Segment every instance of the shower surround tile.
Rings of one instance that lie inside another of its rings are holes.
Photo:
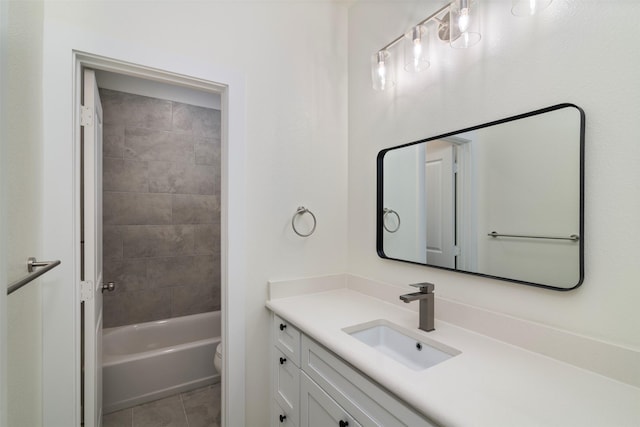
[[[216,270],[214,266],[215,260],[213,256],[190,256],[186,257],[175,257],[153,258],[148,260],[148,272],[147,277],[150,288],[185,286],[210,286],[216,282]]]
[[[105,281],[116,281],[116,291],[104,294],[104,327],[117,326],[220,309],[220,111],[169,101],[101,89],[104,117],[103,148],[104,159],[103,202],[103,252]]]
[[[194,254],[213,255],[215,254],[220,255],[220,244],[219,244],[221,236],[220,231],[220,221],[219,217],[211,224],[200,224],[194,225]]]
[[[216,217],[216,213],[220,211],[220,205],[219,198],[215,196],[189,195],[172,195],[172,215],[174,223],[183,224],[202,224],[211,223]]]
[[[100,89],[100,96],[103,109],[103,119],[105,124],[120,124],[131,127],[140,127],[163,130],[172,130],[172,102],[170,101],[136,95],[105,89]]]
[[[126,100],[124,106],[125,120],[124,122],[127,127],[135,127],[168,131],[172,129],[172,102],[170,101],[135,95],[125,94]]]
[[[172,224],[172,200],[170,195],[162,194],[139,193],[105,192],[103,199],[103,220],[105,225],[119,225]]]
[[[124,125],[118,124],[107,124],[105,123],[103,127],[103,153],[104,157],[123,158],[124,156]]]
[[[203,166],[187,163],[149,162],[149,191],[153,193],[167,193],[190,194],[213,195],[216,191],[216,184],[214,170],[212,166]]]
[[[175,103],[173,111],[173,129],[177,131],[187,132],[196,135],[214,138],[220,136],[221,122],[221,115],[219,110],[211,110],[206,108],[180,103]]]
[[[214,291],[219,290],[214,288],[208,284],[206,285],[170,287],[171,293],[171,311],[177,316],[182,316],[217,310],[220,310],[220,300],[219,296],[214,295]]]
[[[126,159],[108,158],[104,158],[103,163],[103,191],[126,192],[149,192],[149,187],[148,166],[147,162],[142,162]]]
[[[119,259],[123,258],[123,246],[122,227],[110,225],[103,225],[103,260],[112,259]]]
[[[214,166],[220,164],[220,140],[209,138],[201,138],[195,137],[194,141],[195,163],[199,165],[205,165]]]
[[[128,226],[123,229],[123,257],[128,258],[154,257],[187,255],[193,253],[194,247],[194,230],[193,226],[185,225],[178,225],[156,226]]]
[[[142,258],[138,259],[105,259],[103,263],[103,282],[115,282],[119,293],[143,290],[147,288],[148,279],[147,274],[147,259]]]
[[[115,292],[105,292],[103,295],[104,307],[103,305],[104,316],[103,325],[105,328],[164,319],[171,317],[171,291],[169,288],[161,289],[156,289],[151,292],[147,290],[138,291],[118,292],[117,287]]]
[[[125,125],[126,116],[125,105],[127,102],[128,94],[121,92],[104,89],[99,89],[100,99],[103,109],[103,121],[105,126],[114,124],[117,125]]]
[[[191,135],[143,128],[125,127],[124,150],[124,157],[141,161],[189,162],[194,163],[194,146],[193,139]]]

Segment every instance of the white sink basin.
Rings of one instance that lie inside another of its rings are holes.
[[[381,319],[375,321],[353,326],[343,329],[343,331],[360,341],[411,369],[418,371],[423,370],[442,362],[460,353],[459,351],[432,340],[422,337],[417,333],[403,328],[387,321]]]

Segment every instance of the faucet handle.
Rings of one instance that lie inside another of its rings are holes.
[[[412,286],[418,288],[421,293],[433,293],[435,286],[433,283],[426,282],[422,282],[422,283],[411,284],[410,286]]]

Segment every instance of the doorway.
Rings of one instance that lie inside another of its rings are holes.
[[[238,225],[229,222],[229,211],[233,210],[233,198],[230,193],[232,177],[227,172],[229,163],[233,160],[230,155],[234,150],[229,147],[229,115],[226,107],[229,101],[228,86],[156,70],[80,53],[76,53],[76,85],[79,94],[86,90],[80,86],[80,78],[85,68],[140,78],[151,84],[158,82],[183,87],[213,95],[219,96],[222,110],[221,119],[220,158],[222,165],[219,183],[220,181],[220,241],[222,245],[220,265],[220,303],[223,312],[221,334],[223,341],[227,342],[224,348],[222,374],[222,416],[221,425],[231,425],[236,423],[232,421],[244,418],[244,403],[242,398],[244,394],[244,380],[243,373],[244,367],[238,363],[244,360],[243,315],[241,310],[229,310],[229,306],[239,307],[241,303],[231,304],[241,295],[228,288],[229,276],[232,271],[229,267],[230,261],[233,257],[233,251],[227,252],[229,239]],[[100,421],[89,421],[95,418],[95,409],[88,409],[94,412],[85,418],[85,425],[95,425]],[[234,400],[233,405],[227,397],[231,394],[241,398],[240,402]],[[102,285],[96,281],[93,289],[97,292]],[[231,352],[235,355],[233,360],[226,356]],[[237,334],[239,328],[242,328],[241,334]],[[93,328],[85,328],[85,332]],[[110,280],[105,276],[105,282]],[[228,334],[231,329],[234,334]],[[231,204],[224,204],[230,200]],[[232,336],[231,340],[226,338]]]
[[[452,269],[470,270],[477,262],[475,229],[475,193],[473,174],[474,154],[473,138],[466,136],[464,137],[448,137],[427,142],[425,150],[424,174],[426,233],[426,264]]]

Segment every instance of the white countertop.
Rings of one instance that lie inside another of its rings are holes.
[[[347,288],[273,299],[267,302],[267,307],[299,328],[303,332],[329,349],[437,424],[453,426],[640,426],[640,389],[545,356],[436,320],[435,331],[427,333],[417,329],[418,316],[415,312]],[[343,328],[379,319],[384,319],[458,350],[462,353],[424,371],[415,371],[408,368],[343,332]]]

